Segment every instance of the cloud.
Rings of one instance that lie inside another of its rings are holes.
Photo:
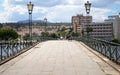
[[[52,7],[53,8],[49,9],[49,13],[44,16],[48,17],[49,20],[55,22],[64,22],[69,21],[70,22],[71,21],[71,17],[74,15],[76,15],[76,13],[80,13],[81,12],[77,9],[80,9],[80,7],[76,6],[69,5],[68,7],[68,5],[64,6],[60,5],[62,6],[58,6]],[[73,12],[73,10],[74,10],[74,11]]]
[[[10,3],[13,5],[25,5],[31,1],[35,6],[46,7],[50,7],[61,4],[61,1],[57,0],[9,0],[9,4]]]
[[[107,18],[106,14],[110,13],[111,12],[113,11],[109,9],[99,8],[92,8],[91,13],[92,17],[93,15],[93,20],[98,22],[105,21],[103,20]]]
[[[92,6],[95,7],[100,8],[98,7],[103,8],[108,7],[116,3],[116,2],[120,2],[120,0],[91,0]]]
[[[8,22],[9,20],[9,18],[8,18],[10,14],[11,13],[3,12],[1,13],[0,14],[0,22]]]
[[[64,5],[80,5],[84,2],[81,0],[65,0],[61,3]]]
[[[117,1],[114,3],[119,4],[120,4],[120,1]]]
[[[88,1],[86,0],[4,0],[3,5],[2,3],[3,7],[3,11],[2,9],[3,12],[0,12],[0,22],[12,21],[16,21],[28,19],[28,14],[27,5],[29,2],[30,1],[34,4],[33,15],[33,19],[37,19],[41,20],[45,17],[47,17],[49,21],[56,22],[71,22],[71,18],[73,15],[80,14],[84,14],[85,16],[85,9],[84,4]],[[94,21],[101,21],[108,16],[106,14],[113,12],[109,9],[106,7],[112,4],[119,3],[120,3],[120,1],[118,0],[100,0],[102,1],[96,0],[89,0],[91,4],[92,2],[91,14],[93,15]],[[114,11],[116,11],[115,9]]]

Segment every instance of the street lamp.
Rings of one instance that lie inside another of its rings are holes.
[[[85,2],[86,13],[89,14],[90,13],[91,3],[90,4],[88,0],[86,4]]]
[[[89,24],[89,15],[91,6],[91,2],[90,4],[88,0],[86,4],[85,2],[85,7],[87,15],[86,17],[86,21],[87,23],[86,28],[87,36],[89,36],[90,29]],[[88,25],[88,26],[87,27],[87,25]]]
[[[29,34],[31,42],[32,42],[32,14],[34,3],[33,5],[30,1],[28,5],[27,3],[27,6],[29,14]]]
[[[45,32],[46,32],[47,20],[46,16],[44,19],[45,25]]]

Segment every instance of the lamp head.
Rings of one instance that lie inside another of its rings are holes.
[[[45,16],[44,21],[47,21],[47,18]]]
[[[30,1],[28,5],[27,3],[28,11],[32,11],[33,9],[34,3],[33,5]]]
[[[85,2],[86,13],[89,14],[90,13],[91,3],[90,4],[88,0],[86,4]]]

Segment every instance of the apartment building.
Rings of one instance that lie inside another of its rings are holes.
[[[84,25],[88,25],[92,23],[92,16],[87,16],[79,15],[75,15],[77,16],[72,16],[72,20],[73,32],[77,33],[81,33],[84,28]]]
[[[90,27],[94,30],[93,31],[89,33],[91,37],[92,37],[100,39],[108,40],[112,40],[113,36],[113,24],[111,23],[106,23],[102,22],[104,23],[93,23],[89,25],[85,25],[85,27]]]

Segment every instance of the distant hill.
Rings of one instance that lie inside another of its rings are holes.
[[[23,21],[18,21],[18,23],[29,23],[29,20],[21,20]],[[32,20],[32,22],[45,22],[42,20]]]
[[[62,25],[71,25],[71,23],[66,23],[68,22],[62,23],[61,22],[59,23],[47,22],[47,25],[59,25],[57,26]],[[45,24],[44,20],[32,20],[32,22],[37,22],[37,25],[45,25]],[[29,20],[24,20],[16,22],[21,24],[19,25],[26,25],[26,23],[29,23]]]

